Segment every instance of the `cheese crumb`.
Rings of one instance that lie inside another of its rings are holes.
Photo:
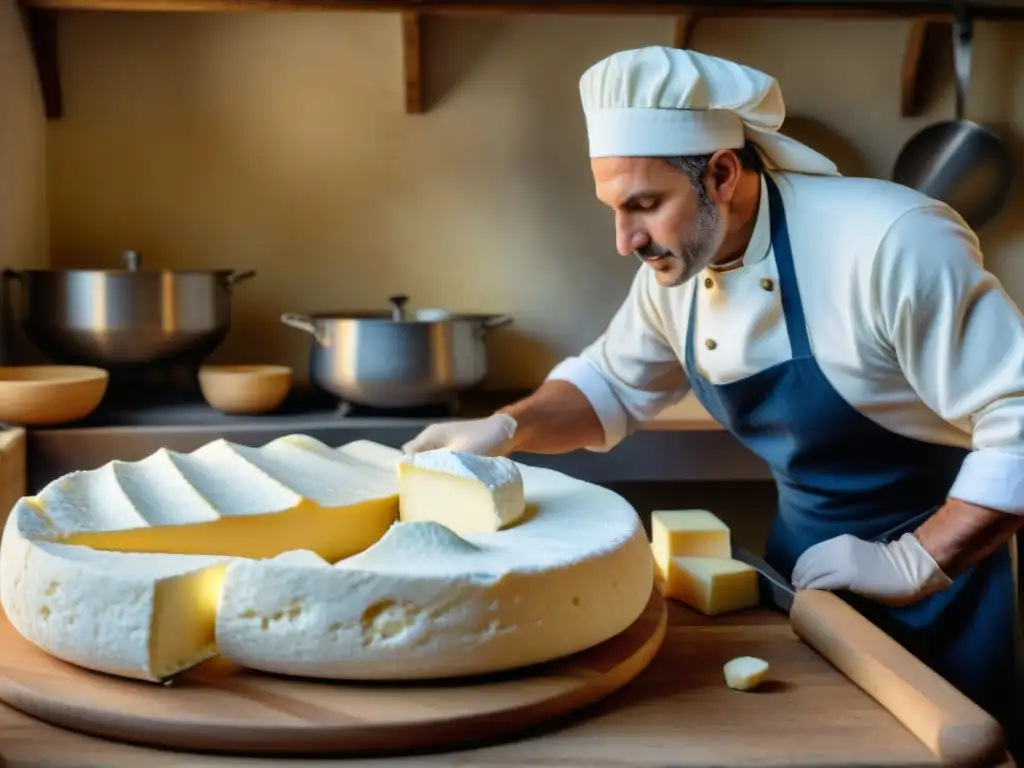
[[[744,691],[753,689],[763,682],[769,667],[766,661],[754,657],[744,656],[732,659],[724,665],[723,670],[727,686],[732,689]]]

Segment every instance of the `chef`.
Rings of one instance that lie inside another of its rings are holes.
[[[692,392],[710,414],[770,467],[778,487],[778,507],[766,546],[766,559],[801,588],[832,589],[998,719],[1009,735],[1016,648],[1015,534],[1024,522],[1024,318],[994,277],[983,269],[978,239],[952,209],[915,191],[883,180],[841,177],[830,159],[779,133],[785,108],[777,80],[747,66],[686,50],[650,47],[616,53],[590,67],[579,81],[596,194],[614,213],[618,252],[641,260],[627,296],[604,332],[579,355],[560,362],[534,394],[484,419],[432,424],[403,448],[407,451],[448,448],[491,455],[609,450],[662,410]]]

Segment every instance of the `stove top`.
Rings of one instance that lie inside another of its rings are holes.
[[[295,385],[281,406],[269,413],[256,415],[235,415],[222,413],[208,405],[197,391],[138,388],[131,390],[119,388],[109,390],[101,405],[86,418],[70,424],[60,425],[60,429],[79,429],[120,427],[259,426],[273,427],[328,426],[345,422],[427,422],[435,420],[473,418],[490,415],[493,411],[526,395],[527,391],[481,391],[468,394],[456,400],[413,408],[373,408],[339,401],[336,397],[315,388]]]

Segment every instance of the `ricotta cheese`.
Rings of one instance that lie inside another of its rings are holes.
[[[336,452],[305,436],[288,436],[257,449],[218,440],[188,454],[161,450],[138,462],[113,461],[95,470],[71,473],[50,483],[37,496],[20,499],[9,516],[0,543],[0,602],[13,626],[27,639],[56,657],[98,671],[157,682],[215,656],[215,619],[225,567],[232,558],[263,558],[301,547],[333,562],[364,549],[378,540],[397,517],[398,503],[394,473],[367,459],[374,451],[360,445]]]
[[[188,454],[162,450],[138,462],[117,462],[57,479],[34,497],[20,499],[8,519],[0,546],[0,600],[13,626],[30,641],[56,657],[93,670],[158,682],[220,653],[236,663],[268,671],[327,678],[398,679],[441,677],[498,671],[561,657],[604,641],[629,626],[645,608],[653,581],[653,557],[636,512],[617,494],[548,470],[444,452],[412,457],[364,440],[333,449],[307,436],[292,435],[255,449],[218,440]]]
[[[5,534],[2,572],[3,606],[7,616],[22,636],[56,658],[90,669],[131,678],[160,681],[216,655],[215,620],[227,558],[106,552],[42,541],[32,542]]]
[[[494,532],[511,524],[521,518],[525,510],[524,486],[521,472],[515,462],[505,457],[488,457],[440,449],[405,455],[399,462],[399,479],[400,519],[407,522],[430,521],[440,523],[459,535],[477,533]]]
[[[399,506],[394,473],[351,453],[335,452],[304,437],[283,437],[258,449],[217,440],[186,455],[162,449],[138,462],[113,461],[95,470],[71,473],[51,483],[36,497],[38,515],[19,520],[31,535],[102,550],[267,558],[291,549],[310,548],[331,562],[360,551],[379,539],[396,518]]]

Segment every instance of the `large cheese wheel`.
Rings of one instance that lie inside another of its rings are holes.
[[[564,656],[601,642],[625,629],[641,614],[649,596],[653,574],[652,553],[634,509],[617,494],[552,471],[518,464],[527,511],[504,528],[460,535],[440,522],[455,519],[444,503],[455,503],[466,478],[453,477],[451,497],[436,483],[437,520],[430,520],[430,504],[418,498],[414,522],[399,521],[398,451],[362,440],[334,449],[297,434],[254,448],[216,441],[187,454],[162,450],[138,462],[117,462],[62,477],[15,505],[0,543],[0,600],[12,624],[24,637],[52,655],[89,669],[145,680],[161,681],[220,653],[236,663],[273,672],[340,679],[403,679],[444,677],[504,670]]]

